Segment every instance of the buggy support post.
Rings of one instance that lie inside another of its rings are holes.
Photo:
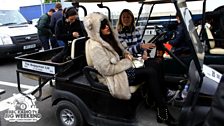
[[[46,86],[46,83],[50,81],[50,85],[52,86],[52,79],[54,79],[54,76],[46,75],[39,75],[31,72],[20,70],[16,70],[17,78],[18,90],[21,94],[26,95],[28,95],[23,92],[22,93],[20,79],[20,75],[21,73],[37,76],[38,78],[38,87],[37,87],[30,93],[33,95],[39,91],[39,93],[37,97],[35,98],[40,99],[42,95],[42,88],[45,84]],[[43,82],[41,81],[44,80]]]

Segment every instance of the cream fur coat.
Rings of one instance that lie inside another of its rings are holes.
[[[88,14],[84,19],[84,25],[90,39],[86,42],[86,52],[87,62],[89,66],[93,66],[103,77],[100,76],[98,77],[99,81],[107,86],[112,96],[113,96],[120,99],[130,99],[131,97],[130,89],[129,87],[127,75],[125,71],[126,70],[131,67],[132,67],[132,64],[130,60],[126,59],[120,59],[119,56],[113,48],[106,42],[100,37],[100,29],[101,21],[105,19],[107,19],[108,20],[106,16],[100,13],[95,13]],[[122,46],[119,42],[117,37],[117,33],[112,30],[112,32],[117,40],[118,44],[119,47],[125,52]],[[109,24],[111,29],[112,28],[111,24]]]

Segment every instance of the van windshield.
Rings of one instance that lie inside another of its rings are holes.
[[[3,26],[17,24],[22,24],[27,23],[26,19],[16,10],[0,10],[0,18],[1,16],[0,21],[0,26]]]

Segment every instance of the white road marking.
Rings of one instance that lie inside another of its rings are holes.
[[[9,106],[10,108],[9,103],[12,103],[15,99],[16,95],[17,96],[22,94],[15,94],[15,96],[9,97],[9,98],[2,101],[0,103],[1,109],[0,107],[0,112],[5,110],[9,108]],[[37,85],[36,87],[30,88],[30,89],[23,92],[23,93],[27,94],[31,93],[34,89],[38,87]]]
[[[19,95],[20,96],[21,96],[20,92],[19,94],[14,94],[13,96],[6,99],[2,101],[0,101],[0,107],[1,105],[0,110],[0,112],[5,110],[9,109],[10,105],[9,107],[9,103],[12,103],[15,99],[15,97]],[[29,94],[39,86],[40,85],[34,86],[30,86],[22,84],[21,87],[21,88],[25,88],[29,90],[27,90],[22,93]],[[17,87],[17,84],[13,83],[0,81],[0,85],[4,85],[8,86]],[[46,86],[50,83],[49,82],[44,85]]]
[[[0,85],[10,86],[13,87],[17,87],[18,86],[17,83],[13,83],[9,82],[0,81]],[[28,89],[30,89],[34,87],[35,86],[24,85],[26,84],[20,84],[21,88]]]

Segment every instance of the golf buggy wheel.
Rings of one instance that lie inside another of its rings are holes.
[[[72,103],[68,101],[60,101],[57,105],[56,112],[57,120],[59,121],[59,125],[62,126],[84,126],[84,121],[82,115],[80,111],[77,107],[77,106]]]

